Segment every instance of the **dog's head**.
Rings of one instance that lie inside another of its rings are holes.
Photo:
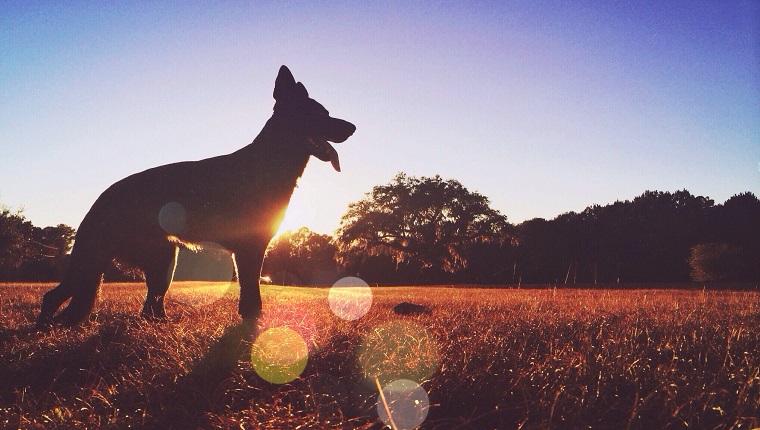
[[[277,77],[273,95],[276,102],[274,107],[275,115],[286,115],[292,126],[291,132],[295,134],[298,141],[308,153],[323,161],[330,161],[336,171],[340,171],[339,154],[329,142],[339,143],[344,141],[353,134],[356,128],[353,124],[341,119],[330,117],[328,112],[321,104],[310,98],[307,91],[301,82],[296,83],[294,77],[286,66],[282,66]]]

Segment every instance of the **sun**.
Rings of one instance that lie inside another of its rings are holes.
[[[295,231],[304,226],[309,227],[309,216],[300,208],[298,206],[297,202],[291,202],[275,235],[277,237],[288,230]]]

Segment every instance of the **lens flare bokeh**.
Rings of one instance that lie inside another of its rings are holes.
[[[312,351],[316,347],[317,325],[313,315],[305,304],[292,304],[278,303],[274,305],[265,308],[258,322],[259,327],[262,332],[272,328],[286,327],[296,332],[306,343],[308,351]]]
[[[426,418],[429,410],[429,398],[425,389],[415,382],[407,379],[401,379],[391,382],[382,388],[382,394],[378,395],[377,413],[379,417],[386,426],[400,430],[410,430],[416,428],[422,424]]]
[[[308,350],[306,342],[294,329],[282,326],[268,329],[259,335],[252,346],[251,359],[254,369],[261,378],[271,383],[278,384],[287,383],[299,377],[305,369],[308,359]]]
[[[361,279],[356,277],[345,277],[336,282],[330,289],[328,296],[328,301],[330,309],[335,315],[344,320],[353,321],[362,317],[368,312],[372,305],[373,297],[371,289],[367,283]]]
[[[159,224],[163,230],[170,234],[176,234],[181,232],[185,227],[187,217],[185,209],[182,205],[176,202],[169,202],[162,207],[158,215]]]
[[[359,362],[362,368],[364,384],[369,387],[376,388],[376,379],[383,386],[399,379],[406,379],[421,383],[437,371],[440,363],[440,350],[437,339],[425,328],[411,321],[393,320],[376,327],[365,335],[359,348]]]

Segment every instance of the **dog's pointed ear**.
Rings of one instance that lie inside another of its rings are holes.
[[[296,85],[294,94],[296,97],[305,98],[309,98],[308,93],[304,85],[300,82],[299,81]]]
[[[296,87],[296,83],[294,78],[292,74],[288,68],[284,65],[282,65],[277,76],[274,89],[273,96],[275,100],[283,100],[288,97]]]

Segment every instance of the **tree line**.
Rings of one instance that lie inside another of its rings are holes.
[[[432,177],[415,177],[400,173],[387,184],[375,186],[364,198],[349,205],[334,236],[315,233],[306,227],[277,236],[270,245],[262,272],[274,283],[289,285],[329,285],[344,275],[358,276],[371,284],[592,284],[718,282],[760,282],[760,200],[751,192],[736,194],[721,205],[706,197],[693,195],[686,190],[674,192],[647,191],[633,199],[589,207],[579,213],[569,211],[550,220],[536,218],[515,225],[491,206],[488,198],[463,186],[459,181]],[[66,262],[75,230],[65,225],[41,229],[33,226],[19,212],[0,211],[0,280],[50,281],[59,278]],[[198,253],[181,250],[175,279],[226,280],[234,278],[234,269],[228,254],[214,247]],[[119,280],[140,275],[119,266],[105,274],[107,279]]]
[[[550,221],[535,219],[519,224],[516,229],[518,244],[515,260],[520,269],[516,273],[531,282],[577,283],[614,283],[683,282],[694,281],[757,282],[760,278],[760,201],[751,193],[742,193],[734,196],[721,205],[708,198],[694,195],[684,190],[675,193],[648,191],[630,201],[620,201],[604,206],[590,206],[580,213],[568,212]]]
[[[75,232],[73,228],[63,224],[52,227],[39,228],[33,225],[30,221],[26,220],[21,211],[13,212],[4,207],[0,209],[0,280],[48,281],[59,280],[68,262],[68,258]]]

